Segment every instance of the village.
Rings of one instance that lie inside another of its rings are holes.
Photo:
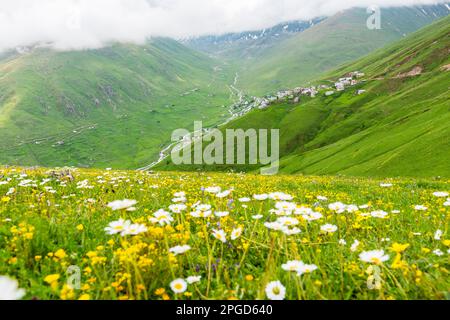
[[[317,95],[322,93],[326,96],[331,96],[337,92],[344,91],[349,87],[353,87],[365,80],[360,79],[366,75],[364,73],[357,71],[348,73],[345,77],[340,78],[331,86],[323,84],[315,86],[305,87],[298,87],[294,89],[278,91],[275,95],[269,95],[262,98],[254,97],[252,102],[243,102],[249,106],[256,107],[259,109],[264,109],[275,103],[282,102],[290,102],[296,104],[300,102],[302,96],[307,96],[314,99]],[[365,90],[357,90],[355,94],[360,95],[366,92]],[[244,108],[245,111],[248,108]]]

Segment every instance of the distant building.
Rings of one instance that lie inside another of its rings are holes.
[[[341,91],[345,90],[345,86],[344,83],[340,82],[336,82],[338,83],[335,83],[335,86],[337,91]]]

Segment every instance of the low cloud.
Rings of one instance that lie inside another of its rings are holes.
[[[151,36],[160,36],[180,38],[210,34],[218,34],[265,28],[285,21],[296,20],[306,20],[321,16],[328,16],[352,7],[368,7],[375,4],[381,7],[423,5],[445,3],[449,0],[276,0],[38,0],[1,0],[0,9],[0,51],[13,48],[44,43],[60,50],[98,48],[113,42],[129,42],[141,44]]]

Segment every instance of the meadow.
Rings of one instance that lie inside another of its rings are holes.
[[[397,299],[450,299],[450,237],[448,228],[450,214],[449,179],[379,179],[340,177],[289,176],[260,176],[248,174],[152,172],[4,167],[0,169],[0,298],[15,299],[177,299]]]

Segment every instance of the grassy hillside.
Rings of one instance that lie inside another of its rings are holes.
[[[365,9],[352,9],[337,14],[266,51],[257,58],[250,61],[244,61],[239,64],[242,70],[240,86],[252,94],[263,95],[284,88],[290,88],[304,84],[318,75],[331,70],[344,63],[352,61],[388,44],[396,41],[430,23],[437,18],[448,15],[449,11],[444,5],[438,6],[387,8],[381,10],[381,30],[368,30],[366,23],[369,16]]]
[[[319,83],[328,83],[352,71],[360,70],[366,73],[365,80],[356,86],[328,97],[322,92],[315,98],[304,98],[300,104],[283,103],[274,105],[264,110],[256,110],[229,124],[226,128],[279,128],[281,133],[281,172],[288,173],[361,175],[366,176],[450,176],[450,168],[448,164],[450,157],[450,112],[448,83],[450,83],[449,59],[450,45],[450,17],[447,17],[393,45],[378,51],[354,63],[349,64],[326,75]],[[214,167],[203,166],[203,170],[252,170],[256,167],[245,166],[237,167],[218,166]],[[406,76],[412,70],[421,70],[421,74],[413,76]],[[367,90],[363,95],[357,95],[356,90]]]
[[[117,45],[105,49],[76,52],[55,52],[37,48],[26,54],[5,56],[0,64],[0,163],[9,164],[63,166],[63,165],[129,168],[135,168],[148,164],[157,158],[161,145],[167,142],[173,129],[187,126],[195,120],[203,119],[206,123],[213,124],[227,116],[228,112],[224,106],[230,103],[230,93],[227,85],[233,81],[225,65],[169,39],[154,39],[147,46]]]

